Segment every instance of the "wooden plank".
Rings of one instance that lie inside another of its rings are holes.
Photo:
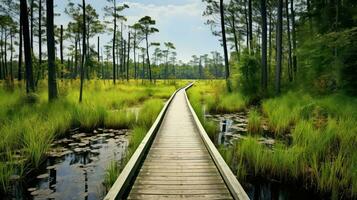
[[[164,180],[166,181],[158,180],[139,180],[135,183],[139,185],[141,184],[150,185],[188,185],[210,185],[210,184],[214,185],[219,184],[223,184],[224,186],[224,181],[215,179],[216,180],[209,180],[211,181],[203,180]]]
[[[210,190],[201,190],[197,189],[189,190],[182,190],[174,189],[168,190],[160,189],[162,190],[146,188],[144,189],[134,189],[134,187],[131,191],[130,197],[131,194],[135,195],[136,194],[147,194],[166,195],[164,194],[171,195],[195,195],[214,194],[227,194],[227,188]]]
[[[215,172],[216,172],[216,169],[214,168],[197,168],[199,169],[191,168],[156,168],[146,168],[139,170],[144,173],[159,173],[157,172],[166,173],[190,173],[188,172],[195,173],[203,173],[210,172],[208,173]]]
[[[172,185],[174,184],[169,185],[163,184],[157,184],[153,185],[147,184],[137,184],[133,187],[134,191],[136,188],[137,190],[144,189],[163,190],[211,190],[222,189],[226,189],[226,187],[225,185],[220,183],[215,183],[217,184],[210,184],[206,185],[204,184],[196,185],[180,184]]]
[[[178,199],[195,200],[226,200],[231,199],[233,198],[229,195],[225,194],[205,194],[203,195],[130,195],[128,199],[132,200],[136,199],[153,200],[174,199]]]

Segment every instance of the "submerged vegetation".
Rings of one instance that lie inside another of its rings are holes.
[[[129,152],[134,151],[144,135],[139,133],[138,129],[145,130],[149,127],[157,115],[163,105],[164,100],[171,96],[177,86],[164,84],[158,81],[156,85],[146,84],[143,85],[136,82],[114,85],[101,81],[91,81],[86,84],[84,96],[89,100],[85,100],[80,104],[77,103],[77,91],[70,88],[79,84],[74,80],[72,82],[63,82],[63,86],[68,90],[60,90],[62,98],[47,104],[45,91],[42,88],[37,94],[23,95],[20,88],[13,92],[2,88],[0,90],[1,99],[0,104],[1,108],[0,113],[1,117],[0,122],[0,135],[2,139],[0,142],[0,150],[1,154],[0,161],[0,181],[2,190],[6,191],[10,180],[16,176],[23,179],[30,170],[35,169],[41,164],[45,156],[50,145],[54,139],[64,137],[69,130],[73,128],[79,128],[84,131],[91,131],[98,127],[111,128],[117,129],[122,128],[133,128],[129,148]],[[139,112],[137,120],[134,112],[128,111],[129,107],[139,106]],[[146,131],[141,131],[141,133],[146,133]]]
[[[233,145],[219,148],[222,155],[241,181],[249,177],[255,176],[280,180],[287,183],[295,182],[317,190],[324,194],[330,194],[332,198],[354,198],[357,194],[356,185],[357,153],[357,103],[356,99],[340,94],[325,96],[318,96],[301,91],[287,93],[279,97],[263,100],[260,109],[246,105],[245,109],[248,110],[248,131],[243,139],[234,140]],[[217,128],[212,127],[212,122],[205,119],[202,107],[208,107],[206,112],[214,113],[216,108],[210,108],[210,99],[215,99],[216,92],[220,90],[219,83],[202,82],[195,85],[189,93],[189,97],[195,110],[203,123],[212,140],[217,134]],[[263,133],[262,125],[263,118],[267,123],[268,130],[276,140],[272,149],[258,142]],[[231,96],[223,93],[220,98],[225,98]],[[205,85],[211,85],[211,89]]]

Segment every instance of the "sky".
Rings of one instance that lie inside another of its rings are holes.
[[[149,37],[151,42],[160,42],[163,49],[163,42],[171,42],[175,44],[177,55],[177,59],[187,63],[190,60],[192,55],[199,55],[208,54],[212,51],[222,51],[218,38],[212,35],[210,27],[203,23],[207,20],[202,16],[205,6],[201,0],[129,0],[123,2],[127,4],[131,7],[122,13],[128,18],[127,24],[132,25],[142,17],[145,16],[151,16],[156,22],[156,26],[160,31]],[[65,26],[71,20],[69,16],[64,13],[64,10],[68,1],[64,0],[56,0],[55,13],[60,13],[60,16],[55,16],[55,24],[58,25],[63,24]],[[100,20],[104,20],[104,13],[103,8],[108,4],[106,0],[86,0],[86,4],[91,4],[96,10],[99,15]],[[102,44],[107,43],[112,39],[113,34],[109,32],[100,35]],[[96,38],[94,38],[89,42],[92,44],[96,44]],[[81,0],[75,0],[76,3],[81,3]],[[123,1],[117,0],[120,5]],[[152,53],[154,48],[150,49]]]

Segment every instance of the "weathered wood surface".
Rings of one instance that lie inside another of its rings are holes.
[[[175,92],[166,104],[153,125],[129,161],[113,186],[104,199],[109,200],[128,198],[129,199],[190,199],[194,200],[207,199],[249,199],[247,195],[207,135],[192,107],[186,95],[186,91],[191,85]]]
[[[200,136],[191,112],[186,101],[185,90],[180,90],[176,95],[168,109],[160,128],[130,192],[128,199],[233,199],[229,191]]]

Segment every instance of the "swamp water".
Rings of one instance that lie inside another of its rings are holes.
[[[268,180],[261,177],[253,177],[247,176],[246,181],[240,182],[251,200],[306,200],[310,199],[314,200],[325,199],[314,192],[305,188],[301,185],[285,184],[275,180]],[[226,147],[233,144],[236,140],[244,140],[248,132],[247,127],[248,121],[246,112],[238,112],[240,113],[225,114],[205,115],[205,120],[211,120],[215,122],[220,127],[215,139],[214,140],[215,145],[220,146]],[[273,149],[276,141],[268,130],[266,123],[263,122],[262,128],[264,133],[258,138],[259,143]]]
[[[55,141],[51,146],[49,150],[47,159],[37,172],[32,174],[32,178],[26,178],[26,183],[18,183],[13,186],[12,199],[64,199],[68,200],[75,199],[81,199],[90,200],[101,199],[106,195],[106,190],[103,184],[106,169],[113,160],[120,161],[124,155],[128,144],[127,135],[129,130],[97,129],[89,133],[84,133],[77,130],[72,131],[69,137]]]

